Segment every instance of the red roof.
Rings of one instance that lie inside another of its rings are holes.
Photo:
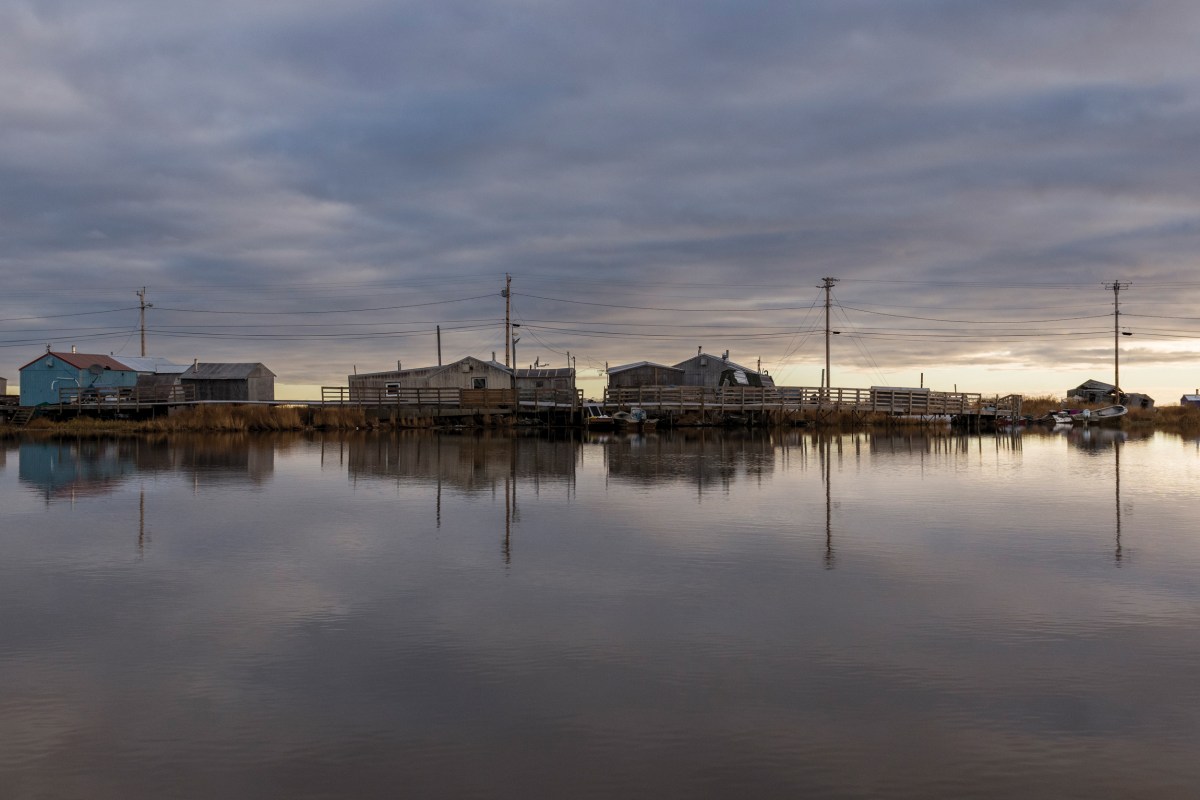
[[[121,363],[111,356],[102,354],[66,353],[52,351],[43,354],[19,368],[23,370],[28,367],[47,357],[54,357],[81,370],[85,370],[94,365],[98,365],[105,369],[120,371],[131,371],[129,367]]]

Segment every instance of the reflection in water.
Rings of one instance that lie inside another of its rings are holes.
[[[1114,558],[1116,566],[1121,566],[1122,556],[1121,529],[1121,470],[1120,457],[1122,446],[1122,441],[1115,440],[1113,448],[1114,456],[1114,480],[1116,544]]]
[[[259,486],[273,474],[275,451],[283,442],[278,438],[229,434],[205,435],[182,435],[164,439],[140,437],[116,438],[62,438],[22,441],[19,446],[19,478],[22,484],[39,490],[47,501],[108,494],[116,491],[134,474],[179,473],[191,476],[195,483],[219,481],[249,482]]]
[[[214,442],[117,441],[36,443],[0,485],[0,604],[20,612],[1,616],[0,780],[13,797],[368,797],[397,795],[463,797],[1081,797],[1187,797],[1200,778],[1194,752],[1200,705],[1193,674],[1200,655],[1200,550],[1190,532],[1200,460],[1173,440],[1126,447],[1120,438],[883,433],[664,431],[651,436],[323,435]],[[1154,548],[1121,548],[1154,531]]]

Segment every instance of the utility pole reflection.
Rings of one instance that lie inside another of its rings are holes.
[[[1122,443],[1119,439],[1113,442],[1114,456],[1115,514],[1116,536],[1116,543],[1114,557],[1114,565],[1119,568],[1122,564],[1121,521],[1120,467],[1120,455]]]
[[[826,547],[824,557],[825,568],[830,570],[835,568],[835,554],[832,537],[832,496],[831,487],[832,465],[832,437],[822,437],[819,453],[822,459],[822,476],[825,487],[825,508],[826,512],[825,519]]]

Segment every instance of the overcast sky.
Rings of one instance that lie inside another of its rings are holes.
[[[1200,5],[1181,0],[981,1],[904,0],[605,2],[312,1],[0,0],[0,373],[15,384],[18,369],[46,348],[139,355],[137,289],[147,287],[148,352],[178,361],[262,361],[277,373],[280,397],[345,383],[347,373],[437,363],[435,326],[442,325],[443,360],[504,353],[504,275],[512,274],[519,361],[563,365],[568,351],[594,387],[604,366],[643,360],[675,363],[703,350],[771,371],[781,384],[818,385],[824,365],[824,277],[834,277],[832,385],[924,385],[946,390],[1058,393],[1089,378],[1113,379],[1113,281],[1121,281],[1121,385],[1171,403],[1200,386],[1200,47]]]

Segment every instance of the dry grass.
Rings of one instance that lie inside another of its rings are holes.
[[[1135,424],[1151,424],[1155,429],[1182,434],[1194,434],[1200,431],[1200,407],[1182,406],[1166,406],[1153,411],[1137,410],[1131,410],[1129,415]]]
[[[160,417],[133,424],[141,431],[226,431],[233,432],[302,430],[305,426],[299,408],[289,407],[219,405],[201,405],[185,409],[165,417]]]
[[[368,422],[364,410],[360,408],[332,407],[330,408],[318,408],[312,411],[310,423],[312,427],[322,429],[349,430],[368,428]]]

